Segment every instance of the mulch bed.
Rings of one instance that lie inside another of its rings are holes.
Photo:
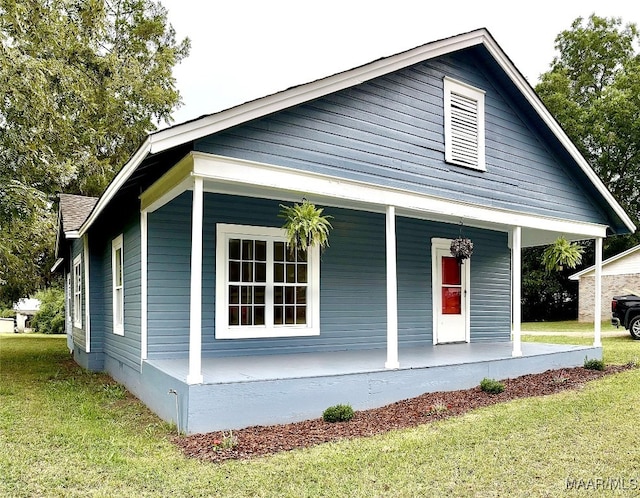
[[[427,393],[417,397],[397,402],[380,408],[358,411],[350,422],[332,423],[324,422],[322,418],[280,425],[251,427],[233,431],[238,443],[233,448],[215,449],[225,439],[224,432],[216,432],[177,437],[173,440],[182,450],[186,456],[206,461],[217,462],[233,459],[247,459],[343,439],[371,436],[395,429],[408,428],[462,414],[473,409],[520,398],[548,395],[571,389],[579,389],[588,381],[633,368],[633,365],[615,365],[606,367],[604,371],[591,370],[580,367],[554,370],[503,380],[505,391],[499,394],[487,394],[478,387],[458,391]]]

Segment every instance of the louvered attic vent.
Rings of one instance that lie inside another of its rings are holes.
[[[478,127],[477,120],[478,110],[476,101],[458,94],[452,92],[451,97],[451,132],[452,162],[461,163],[474,167],[478,167]]]
[[[458,165],[476,169],[485,170],[484,149],[484,92],[446,77],[444,83],[445,96],[444,100],[445,108],[445,141],[446,161]]]

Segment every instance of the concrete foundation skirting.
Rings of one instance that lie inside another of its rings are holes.
[[[502,379],[566,367],[582,366],[586,357],[602,358],[602,348],[581,347],[569,350],[540,355],[419,368],[413,368],[333,375],[224,383],[190,385],[151,365],[143,365],[141,380],[132,389],[136,395],[163,419],[174,422],[179,414],[181,430],[187,433],[197,433],[242,428],[257,425],[280,424],[318,418],[327,407],[340,403],[348,403],[356,410],[374,408],[429,392],[450,391],[475,387],[484,377]],[[177,410],[175,396],[168,393],[173,388],[179,397]]]

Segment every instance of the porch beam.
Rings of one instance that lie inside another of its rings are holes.
[[[387,301],[387,359],[385,363],[385,368],[390,369],[399,369],[398,348],[398,327],[397,304],[397,272],[396,249],[395,206],[386,206],[386,261]]]
[[[187,378],[187,384],[199,384],[203,383],[201,350],[202,284],[203,242],[203,178],[194,176],[193,185],[192,215],[191,267],[190,272],[190,324],[189,347],[189,370]]]
[[[599,237],[595,239],[595,285],[594,308],[594,338],[593,347],[602,347],[601,336],[602,291],[602,260],[603,238]]]
[[[512,228],[511,240],[512,280],[512,326],[513,344],[512,357],[518,357],[522,356],[521,338],[521,306],[522,264],[521,260],[522,248],[522,230],[520,225]]]

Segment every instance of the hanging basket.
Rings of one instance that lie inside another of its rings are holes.
[[[473,243],[469,238],[458,237],[452,241],[450,248],[450,252],[453,257],[459,262],[457,263],[462,263],[465,259],[469,259],[473,252]]]
[[[298,251],[306,252],[308,248],[318,245],[322,249],[328,246],[329,231],[333,228],[329,220],[333,217],[328,215],[323,215],[323,209],[316,206],[304,198],[301,204],[296,203],[292,206],[280,205],[281,210],[279,216],[285,219],[283,227],[286,230],[288,242],[288,247],[292,254]]]

